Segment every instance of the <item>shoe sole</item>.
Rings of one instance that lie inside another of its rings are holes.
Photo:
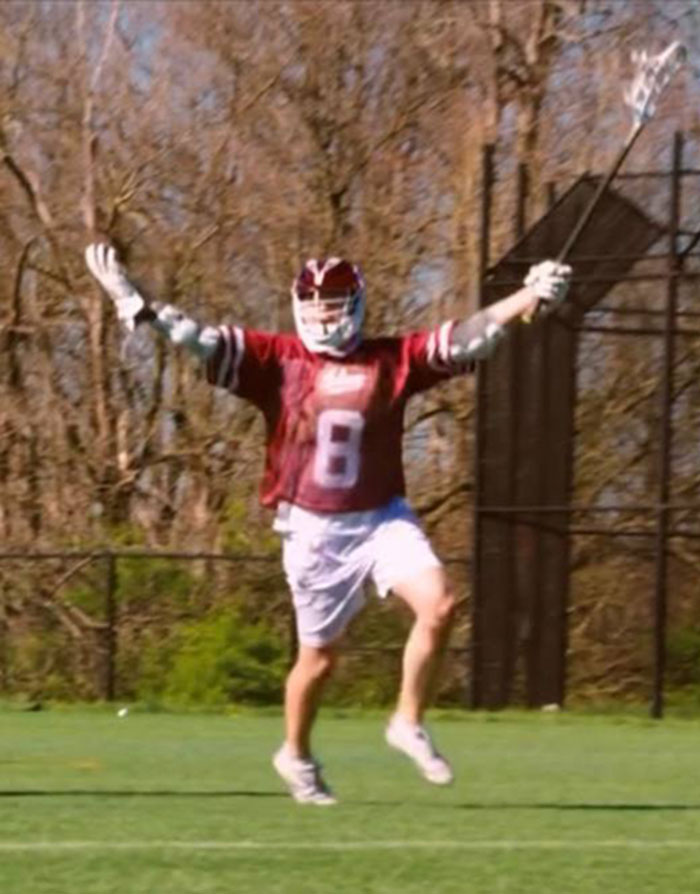
[[[447,786],[452,784],[455,777],[451,774],[448,778],[442,779],[431,778],[426,772],[418,761],[400,745],[393,742],[387,735],[385,738],[388,745],[395,750],[411,761],[411,762],[418,771],[422,778],[433,785],[440,786]]]
[[[272,762],[273,767],[279,776],[284,782],[288,789],[290,795],[296,803],[303,804],[309,804],[315,806],[332,806],[337,804],[337,800],[333,796],[327,795],[321,795],[321,799],[317,799],[313,797],[308,797],[300,796],[294,789],[295,784],[292,777],[287,775],[278,765],[274,758]]]

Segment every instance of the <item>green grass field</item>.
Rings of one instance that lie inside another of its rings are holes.
[[[136,894],[234,892],[339,892],[401,892],[405,894],[587,892],[610,894],[700,891],[700,721],[534,714],[434,716],[432,726],[440,744],[453,760],[459,777],[450,789],[435,789],[422,782],[410,765],[382,744],[382,715],[321,716],[317,745],[341,804],[327,809],[295,805],[283,792],[268,762],[280,736],[280,717],[247,713],[230,716],[132,713],[121,719],[111,710],[51,710],[32,713],[8,709],[0,711],[0,889],[7,894],[51,894],[121,892]]]

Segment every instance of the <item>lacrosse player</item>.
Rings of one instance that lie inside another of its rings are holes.
[[[338,258],[308,260],[291,286],[296,334],[280,334],[227,325],[202,325],[174,306],[147,301],[129,280],[112,247],[94,243],[86,249],[87,266],[115,305],[117,316],[129,330],[144,322],[175,344],[185,346],[205,363],[207,381],[253,403],[263,413],[266,425],[266,458],[261,490],[261,503],[276,510],[274,527],[283,540],[283,564],[295,608],[299,650],[285,687],[285,740],[272,761],[296,801],[325,806],[336,802],[311,751],[311,732],[322,687],[336,663],[342,633],[364,603],[363,584],[371,577],[381,597],[391,591],[412,610],[414,621],[404,649],[400,689],[396,709],[386,728],[386,743],[411,758],[426,780],[440,786],[452,782],[453,772],[422,724],[430,682],[453,613],[454,601],[444,570],[406,500],[401,455],[404,410],[409,397],[469,370],[496,347],[507,324],[540,308],[548,311],[566,296],[571,269],[550,260],[531,267],[522,289],[466,319],[398,337],[362,338],[366,296],[364,280],[358,266]]]

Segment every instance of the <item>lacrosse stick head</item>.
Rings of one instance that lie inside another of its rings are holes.
[[[632,112],[635,124],[641,126],[653,117],[660,96],[678,70],[685,62],[687,55],[686,47],[678,41],[674,41],[665,50],[655,55],[650,55],[644,50],[633,53],[632,58],[635,68],[635,74],[629,87],[625,92],[625,101]]]

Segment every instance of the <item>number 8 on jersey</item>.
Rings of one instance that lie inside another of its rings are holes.
[[[360,469],[360,449],[364,419],[361,413],[354,409],[324,409],[319,415],[317,421],[317,438],[313,477],[318,485],[325,488],[344,489],[352,488],[357,482]]]

